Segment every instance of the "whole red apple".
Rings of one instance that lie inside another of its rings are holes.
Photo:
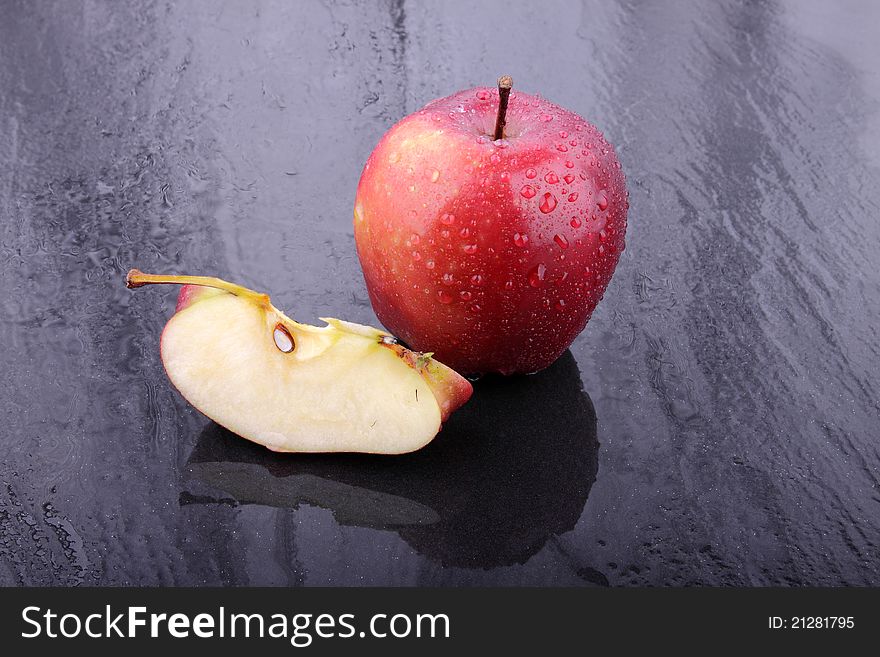
[[[354,212],[354,235],[371,302],[380,322],[414,349],[433,352],[439,361],[463,373],[526,373],[540,370],[555,361],[582,331],[608,285],[624,245],[628,201],[624,176],[613,148],[593,125],[574,113],[537,96],[511,91],[499,80],[500,88],[473,88],[433,102],[401,120],[386,133],[368,159],[359,182]]]

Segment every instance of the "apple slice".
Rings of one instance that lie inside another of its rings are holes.
[[[132,269],[125,280],[129,289],[151,284],[182,284],[175,314],[166,325],[161,338],[161,358],[171,382],[190,403],[213,420],[245,438],[279,452],[358,452],[396,454],[415,451],[431,441],[449,415],[469,399],[473,388],[467,380],[429,355],[410,351],[389,334],[375,328],[334,319],[321,319],[328,324],[322,328],[295,322],[273,306],[268,296],[213,277],[151,275]]]

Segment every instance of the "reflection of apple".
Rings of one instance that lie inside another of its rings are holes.
[[[452,416],[437,439],[421,451],[391,459],[357,455],[297,455],[281,459],[239,440],[217,425],[209,425],[199,439],[187,465],[193,492],[181,495],[181,504],[210,502],[204,485],[225,491],[216,501],[256,504],[288,508],[309,504],[331,510],[340,524],[394,530],[420,552],[446,565],[481,568],[522,563],[540,550],[550,537],[572,529],[579,518],[597,473],[596,416],[589,396],[584,392],[575,360],[568,352],[547,370],[528,378],[487,377],[476,384],[478,395]]]
[[[510,93],[503,138],[494,140],[501,96],[496,89],[476,88],[436,100],[398,123],[385,134],[365,164],[358,188],[354,214],[354,229],[358,252],[371,302],[381,323],[415,349],[435,352],[438,359],[462,373],[535,372],[552,363],[583,329],[609,283],[624,244],[628,203],[624,177],[613,149],[596,128],[577,115],[540,97],[516,92]]]
[[[345,451],[398,454],[421,448],[434,437],[449,414],[470,398],[471,383],[427,355],[407,350],[390,335],[374,328],[328,318],[325,328],[297,323],[272,306],[268,296],[216,278],[187,276],[156,276],[132,270],[126,279],[129,287],[163,283],[184,285],[179,296],[176,312],[163,331],[161,342],[162,361],[173,384],[190,403],[216,421],[248,439],[277,451],[318,452]]]

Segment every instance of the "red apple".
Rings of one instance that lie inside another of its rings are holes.
[[[434,101],[398,122],[383,137],[367,161],[358,186],[354,212],[354,235],[370,299],[380,322],[414,349],[433,352],[440,361],[459,371],[474,374],[535,372],[553,363],[583,329],[608,285],[624,245],[628,201],[624,176],[614,150],[595,127],[576,114],[537,96],[512,91],[505,111],[498,111],[510,89],[474,88]]]

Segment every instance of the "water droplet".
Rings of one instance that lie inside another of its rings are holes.
[[[477,274],[476,274],[471,277],[471,281],[472,285],[477,286],[481,286],[483,282],[483,279],[481,275]]]
[[[479,313],[481,311],[481,307],[479,304],[475,303],[471,304],[468,308],[469,311],[475,314]]]
[[[540,115],[540,120],[544,122],[549,122],[553,120],[553,116],[548,113],[544,113]]]
[[[464,227],[459,231],[459,235],[463,238],[466,238],[470,236],[470,230],[468,227]]]
[[[281,324],[277,324],[273,332],[273,339],[277,348],[284,353],[288,353],[292,352],[295,346],[295,342],[293,338],[286,327]]]
[[[566,131],[560,131],[559,133],[559,137],[563,139],[567,138],[568,134]]]
[[[533,198],[536,194],[535,189],[530,185],[526,184],[521,188],[520,192],[523,197],[527,199]]]
[[[519,247],[524,247],[528,243],[529,239],[527,235],[516,232],[513,237],[514,244]]]
[[[501,159],[501,157],[496,153],[492,153],[492,154],[489,159],[492,164],[496,164],[500,163]]]
[[[542,213],[547,214],[553,211],[556,207],[558,202],[555,196],[549,192],[546,192],[542,197],[542,199],[539,205],[539,209]]]
[[[527,169],[525,174],[528,179],[533,179],[537,176],[537,172],[534,168],[531,168]]]
[[[554,305],[554,308],[558,311],[563,311],[565,307],[565,301],[562,299],[558,299]]]
[[[477,144],[485,144],[489,141],[487,137],[483,135],[479,135],[476,139]]]
[[[501,181],[506,182],[508,182],[510,177],[509,172],[505,171],[501,172],[499,178],[500,176]]]
[[[509,281],[506,281],[504,286],[505,290],[510,291],[514,289],[514,282],[511,280],[507,280]]]
[[[571,140],[569,143],[569,145],[573,147],[577,147],[578,143],[577,140]]]
[[[528,278],[530,286],[534,288],[538,288],[545,279],[546,271],[546,266],[542,263],[540,263],[529,272]]]
[[[441,278],[441,282],[445,285],[449,286],[454,284],[454,277],[452,273],[447,272],[443,274]]]
[[[410,240],[411,244],[414,245],[418,245],[420,241],[420,237],[419,235],[415,233],[411,235]]]
[[[556,184],[559,182],[559,178],[555,173],[551,171],[546,174],[544,178],[545,182],[549,184]]]
[[[567,184],[572,184],[575,180],[576,179],[574,175],[569,173],[564,176],[563,179],[566,183]]]
[[[578,193],[577,192],[573,192],[568,196],[568,200],[569,202],[573,202],[577,201],[578,197]]]
[[[425,264],[425,265],[427,269],[432,270],[435,268],[435,262],[432,260],[428,260]]]
[[[605,190],[600,191],[597,199],[597,205],[599,210],[602,211],[606,210],[608,206],[608,201],[607,196]]]
[[[604,245],[599,245],[598,250],[599,254],[603,254],[605,250],[605,249]]]
[[[484,101],[489,99],[491,95],[489,91],[481,89],[476,92],[476,96],[479,100]]]
[[[554,235],[554,240],[559,247],[563,249],[567,248],[569,244],[568,240],[563,236],[559,234]]]
[[[477,252],[478,248],[477,244],[468,244],[463,247],[463,251],[467,254],[471,255]]]
[[[411,255],[413,260],[416,261],[420,261],[422,257],[419,251],[413,251]]]
[[[450,231],[446,230],[441,230],[440,234],[442,238],[447,239],[450,237]]]
[[[444,290],[438,290],[437,296],[440,302],[444,304],[450,304],[453,300],[453,296]]]
[[[574,167],[574,162],[570,160],[566,160],[568,161],[565,161],[564,166],[569,169]]]
[[[472,293],[468,291],[464,290],[466,291],[461,291],[459,294],[460,298],[464,301],[470,301],[472,297]]]
[[[436,169],[430,174],[430,179],[432,183],[436,183],[438,180],[440,176],[440,171]]]
[[[599,231],[599,235],[600,239],[604,241],[606,239],[607,235],[606,230],[605,232],[604,228]]]
[[[581,220],[577,217],[573,217],[570,222],[570,225],[574,228],[579,228],[582,224]]]
[[[446,225],[450,225],[454,224],[455,220],[455,216],[449,213],[444,213],[440,219],[441,223]]]
[[[561,144],[557,144],[556,149],[560,152],[567,152],[568,148],[564,143],[559,143]]]

